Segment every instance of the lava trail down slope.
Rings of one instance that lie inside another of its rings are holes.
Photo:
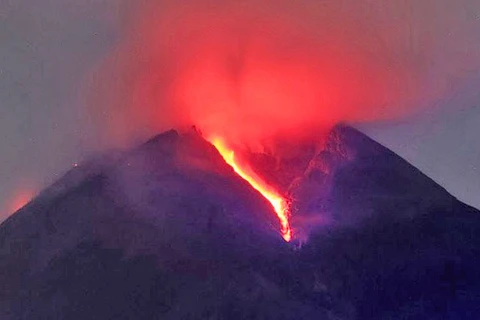
[[[289,243],[282,239],[282,225],[269,202],[226,163],[216,148],[195,131],[184,133],[168,131],[127,152],[108,155],[79,165],[4,222],[0,230],[0,319],[347,319],[480,319],[480,216],[478,211],[458,201],[433,181],[398,156],[356,130],[346,126],[337,126],[329,134],[321,149],[315,148],[315,141],[296,146],[291,157],[254,153],[244,155],[258,175],[291,201],[291,225],[294,237]]]

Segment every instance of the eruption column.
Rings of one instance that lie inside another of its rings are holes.
[[[289,207],[287,201],[280,195],[263,181],[253,174],[249,174],[235,159],[235,155],[233,150],[229,149],[221,138],[215,137],[211,139],[208,139],[216,148],[226,162],[226,163],[230,165],[237,174],[245,180],[256,190],[266,198],[272,205],[280,221],[282,227],[281,230],[282,236],[288,243],[292,238],[292,231],[290,227],[288,219],[289,213]]]

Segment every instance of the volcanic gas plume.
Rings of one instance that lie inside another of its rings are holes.
[[[238,145],[258,147],[280,138],[300,138],[321,132],[339,122],[355,122],[393,119],[410,114],[434,101],[452,87],[449,79],[454,78],[458,81],[480,65],[480,53],[477,32],[478,23],[468,17],[478,10],[477,5],[452,6],[450,1],[393,1],[389,3],[346,1],[268,1],[221,1],[215,0],[193,1],[150,0],[131,3],[125,21],[125,36],[93,78],[93,106],[101,124],[108,123],[105,139],[124,141],[140,135],[145,137],[169,128],[195,125],[208,135],[216,135]]]

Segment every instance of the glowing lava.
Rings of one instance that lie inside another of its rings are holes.
[[[289,207],[287,201],[279,194],[253,173],[248,173],[246,169],[241,166],[235,159],[235,155],[233,150],[229,149],[222,139],[217,137],[210,139],[208,139],[216,148],[226,162],[228,164],[233,168],[236,173],[250,184],[253,188],[259,192],[271,203],[280,221],[282,227],[281,232],[284,240],[288,242],[292,239],[292,231],[290,227],[288,219],[289,213]]]

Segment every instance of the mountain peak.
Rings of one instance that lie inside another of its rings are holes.
[[[392,152],[349,126],[337,126],[329,134],[321,149],[314,143],[299,145],[284,157],[252,152],[249,156],[254,169],[292,200],[292,220],[295,240],[293,246],[282,241],[279,222],[269,203],[227,165],[215,148],[196,129],[183,133],[172,130],[156,136],[140,146],[95,165],[89,164],[73,170],[0,226],[0,318],[9,320],[29,318],[66,319],[184,319],[188,318],[231,319],[257,318],[268,319],[375,319],[411,317],[437,319],[449,314],[461,319],[467,313],[477,318],[480,299],[480,254],[480,212],[459,202],[429,178]],[[306,239],[301,248],[294,244]]]

